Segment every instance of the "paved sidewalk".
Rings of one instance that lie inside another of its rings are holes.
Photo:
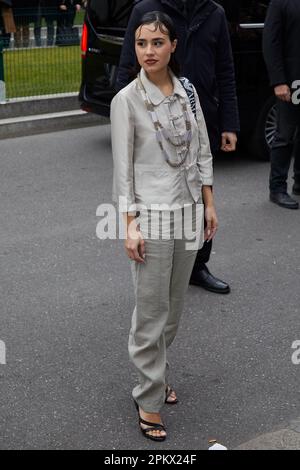
[[[300,418],[292,420],[286,428],[282,429],[269,433],[264,434],[257,437],[237,447],[235,450],[300,450]]]
[[[0,296],[1,327],[0,338],[6,345],[6,365],[0,365],[1,400],[0,405],[0,449],[56,449],[96,449],[161,451],[206,450],[213,439],[230,449],[300,449],[299,365],[293,358],[295,350],[292,346],[299,339],[300,211],[288,211],[269,202],[267,184],[269,172],[269,162],[257,162],[242,154],[217,158],[215,162],[215,195],[220,224],[209,267],[213,274],[229,282],[232,288],[230,295],[220,296],[190,285],[185,300],[185,307],[176,339],[169,350],[170,382],[180,399],[175,408],[164,406],[162,417],[169,433],[165,443],[149,441],[140,432],[131,393],[138,377],[128,360],[127,341],[134,301],[131,275],[122,240],[98,239],[96,230],[100,221],[98,207],[111,201],[112,178],[113,174],[109,126],[98,126],[1,141]]]

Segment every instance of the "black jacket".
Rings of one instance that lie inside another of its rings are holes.
[[[271,85],[274,86],[281,84],[287,84],[290,86],[294,80],[300,80],[300,52],[299,48],[300,42],[300,0],[272,0],[269,7],[266,19],[263,37],[263,52],[270,78]]]
[[[223,8],[211,0],[199,0],[194,14],[190,24],[184,15],[181,0],[140,0],[134,8],[127,29],[121,56],[117,81],[117,86],[119,90],[129,83],[130,71],[136,62],[134,43],[134,31],[137,21],[147,12],[157,10],[166,12],[174,21],[178,36],[178,43],[176,55],[181,67],[181,75],[187,77],[195,86],[199,96],[206,122],[213,152],[220,149],[220,133],[224,131],[233,132],[239,131],[239,121],[235,82],[234,66],[231,46],[226,17]]]

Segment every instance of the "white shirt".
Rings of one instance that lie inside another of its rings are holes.
[[[154,204],[166,204],[173,207],[183,207],[197,202],[202,204],[202,185],[213,185],[213,177],[212,156],[205,122],[197,93],[194,88],[196,103],[196,120],[191,109],[189,100],[185,90],[176,76],[170,71],[174,87],[172,95],[166,97],[156,85],[148,79],[144,69],[141,69],[140,77],[148,97],[154,106],[159,120],[164,127],[176,134],[184,134],[186,130],[186,125],[178,95],[187,102],[188,112],[192,127],[192,137],[188,155],[183,165],[176,168],[170,166],[166,161],[162,151],[157,141],[154,125],[148,113],[136,79],[118,93],[111,102],[111,133],[114,168],[113,183],[113,200],[118,203],[121,196],[123,200],[119,207],[120,212],[133,212],[141,204],[148,209]],[[180,160],[175,147],[163,139],[163,145],[173,163]]]

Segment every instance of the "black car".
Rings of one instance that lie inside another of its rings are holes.
[[[269,84],[267,73],[262,54],[262,32],[269,1],[245,0],[226,0],[217,2],[225,8],[230,30],[234,55],[241,124],[241,132],[240,139],[254,155],[261,159],[268,159],[270,148],[276,127],[276,112],[275,99]],[[115,93],[115,83],[120,54],[127,24],[135,0],[88,0],[82,39],[82,82],[80,92],[81,106],[83,110],[109,116],[110,103]]]

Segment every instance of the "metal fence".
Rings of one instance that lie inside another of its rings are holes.
[[[8,33],[0,26],[0,101],[18,98],[74,92],[78,92],[80,84],[81,72],[81,63],[80,42],[82,27],[79,23],[84,19],[82,13],[78,18],[74,26],[75,15],[64,16],[55,10],[40,11],[36,12],[23,9],[17,14],[13,11],[14,21],[14,32]]]

